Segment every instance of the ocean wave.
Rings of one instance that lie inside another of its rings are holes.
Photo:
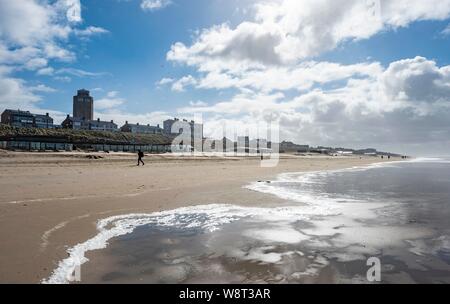
[[[254,182],[244,188],[263,193],[274,195],[280,198],[306,204],[322,204],[329,205],[346,202],[350,203],[361,202],[367,202],[367,200],[356,199],[354,195],[332,194],[332,195],[315,190],[316,186],[325,185],[329,182],[328,178],[343,174],[390,168],[401,168],[405,165],[416,163],[450,163],[450,159],[432,157],[424,158],[425,157],[405,160],[378,162],[372,164],[339,169],[304,172],[292,172],[279,174],[274,180],[263,182]]]

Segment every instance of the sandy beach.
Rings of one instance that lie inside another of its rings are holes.
[[[0,283],[38,283],[49,276],[60,260],[67,257],[67,249],[96,235],[96,223],[100,219],[115,215],[131,213],[147,213],[194,205],[217,204],[235,204],[249,206],[258,206],[281,203],[281,199],[242,188],[247,184],[255,181],[272,179],[279,173],[338,169],[380,162],[379,158],[311,156],[283,156],[276,168],[261,168],[259,159],[203,157],[199,158],[159,155],[145,156],[146,167],[137,167],[135,155],[127,154],[83,153],[49,153],[37,154],[0,151],[0,240],[2,244],[0,252]]]

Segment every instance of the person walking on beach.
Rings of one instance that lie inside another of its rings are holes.
[[[141,162],[144,167],[145,164],[143,160],[144,154],[141,150],[138,150],[138,162],[137,166],[141,166],[140,165]]]

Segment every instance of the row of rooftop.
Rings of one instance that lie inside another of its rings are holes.
[[[73,116],[68,115],[60,125],[54,124],[54,120],[47,112],[45,115],[32,113],[28,111],[6,109],[1,115],[1,123],[16,127],[34,128],[55,129],[59,128],[79,130],[108,131],[106,132],[118,132],[118,131],[137,134],[178,134],[172,131],[174,124],[181,121],[187,124],[196,132],[202,132],[197,135],[203,137],[203,125],[185,119],[181,120],[177,118],[165,120],[162,129],[160,125],[152,126],[149,124],[142,124],[138,123],[134,124],[127,122],[120,128],[113,120],[109,121],[103,121],[99,118],[95,120],[93,119],[94,111],[94,99],[86,89],[78,90],[77,95],[73,97]]]
[[[172,127],[175,122],[180,121],[188,124],[193,127],[194,125],[201,126],[201,124],[197,124],[193,121],[189,121],[185,119],[181,120],[177,118],[165,120],[162,128],[159,123],[155,126],[148,124],[141,124],[139,123],[133,124],[126,121],[124,125],[120,128],[113,120],[109,121],[103,121],[99,118],[96,120],[88,120],[84,118],[77,118],[67,115],[66,119],[59,125],[54,123],[54,119],[48,113],[44,114],[37,114],[26,111],[6,109],[1,115],[1,123],[15,127],[26,128],[59,129],[57,128],[80,130],[104,131],[115,132],[125,132],[137,134],[174,134],[172,131]]]

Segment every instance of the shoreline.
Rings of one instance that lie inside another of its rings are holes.
[[[269,180],[275,178],[279,173],[294,172],[307,172],[340,169],[371,164],[380,162],[380,158],[338,157],[282,157],[277,168],[260,168],[258,159],[192,159],[186,163],[185,158],[175,157],[168,159],[162,159],[158,156],[147,156],[148,167],[139,167],[128,163],[135,159],[133,155],[127,156],[118,163],[107,160],[84,160],[79,164],[60,163],[56,166],[40,162],[31,156],[33,164],[29,170],[22,170],[24,160],[18,155],[18,162],[3,163],[0,155],[1,180],[0,186],[4,194],[0,202],[0,239],[4,245],[0,261],[1,268],[0,283],[38,283],[49,277],[60,261],[67,257],[67,249],[84,242],[98,234],[96,226],[98,220],[117,215],[132,213],[151,213],[188,206],[216,204],[230,204],[242,206],[271,206],[288,202],[282,199],[245,189],[245,185],[258,180]],[[14,231],[14,235],[6,233],[6,231]]]

